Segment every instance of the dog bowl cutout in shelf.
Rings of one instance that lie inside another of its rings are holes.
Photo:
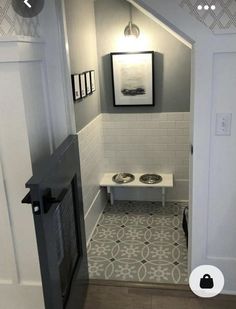
[[[143,175],[139,178],[140,182],[144,183],[145,184],[156,184],[161,182],[162,181],[162,177],[160,175],[154,174],[145,174]]]
[[[113,182],[117,183],[118,184],[124,184],[129,183],[135,180],[135,176],[133,174],[127,173],[117,173],[119,174],[115,174],[112,178]]]

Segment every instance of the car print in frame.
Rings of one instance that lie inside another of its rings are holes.
[[[125,53],[111,53],[113,83],[114,105],[117,106],[153,106],[154,104],[154,52],[149,52]]]

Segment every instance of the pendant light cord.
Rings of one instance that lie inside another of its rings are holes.
[[[130,2],[129,6],[130,4],[130,18],[131,24],[133,22],[132,9],[132,4]]]
[[[133,21],[132,10],[132,5],[130,2],[129,6],[130,5],[129,9],[130,13],[130,21],[129,22],[130,34],[132,34],[132,25]]]
[[[137,38],[139,37],[140,33],[140,31],[137,25],[133,24],[133,9],[132,11],[133,7],[132,5],[129,1],[129,9],[130,19],[128,24],[125,28],[124,33],[125,36],[133,36]]]

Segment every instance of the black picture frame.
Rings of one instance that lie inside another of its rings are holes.
[[[91,88],[91,91],[94,92],[96,91],[96,81],[95,70],[91,70],[90,73]]]
[[[88,71],[84,73],[85,75],[86,91],[86,95],[91,95],[92,93],[91,84],[90,71]]]
[[[79,74],[73,74],[71,75],[72,83],[73,97],[74,101],[80,100],[81,98],[80,83]]]
[[[141,52],[115,52],[110,54],[111,58],[112,75],[113,97],[113,105],[116,107],[120,107],[155,106],[154,72],[154,51],[143,51]]]
[[[81,95],[81,99],[86,97],[87,93],[86,92],[86,84],[85,75],[86,74],[82,73],[80,74],[79,75],[80,91]]]

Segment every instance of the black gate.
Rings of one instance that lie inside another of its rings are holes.
[[[23,203],[32,203],[40,264],[44,296],[45,304],[45,309],[81,309],[85,300],[88,281],[88,271],[85,233],[80,170],[78,139],[77,135],[70,135],[64,142],[47,161],[43,163],[36,174],[27,182],[26,187],[30,189],[30,193],[24,198]]]

